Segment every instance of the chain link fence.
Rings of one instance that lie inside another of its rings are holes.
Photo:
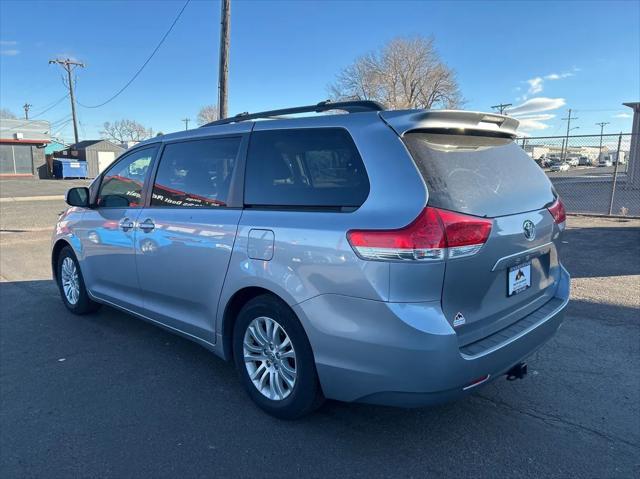
[[[619,134],[559,136],[549,137],[524,137],[516,140],[532,158],[548,175],[562,199],[569,213],[597,214],[619,216],[640,216],[640,163],[640,156],[637,151],[633,156],[631,149],[638,148],[638,141],[629,132]]]

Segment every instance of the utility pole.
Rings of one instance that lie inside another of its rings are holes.
[[[572,117],[572,111],[570,108],[568,111],[568,117],[560,119],[563,121],[567,121],[566,139],[565,144],[565,151],[563,157],[562,156],[563,161],[565,161],[567,156],[568,156],[568,152],[569,132],[571,131],[570,124],[572,119],[575,120],[579,118],[575,117]]]
[[[502,103],[497,105],[491,106],[492,109],[499,110],[497,111],[501,114],[504,114],[504,111],[509,107],[513,105],[511,103],[507,104]]]
[[[599,151],[598,162],[600,161],[602,154],[603,133],[604,126],[609,124],[611,122],[599,122],[601,123],[596,123],[597,126],[600,126],[601,130],[600,137]]]
[[[185,130],[188,130],[188,125],[190,120],[189,118],[185,118],[180,121],[183,121],[185,124]]]
[[[75,106],[75,101],[72,77],[72,71],[77,67],[84,68],[84,64],[80,62],[73,61],[68,58],[64,60],[61,59],[49,60],[49,64],[60,64],[67,73],[67,77],[71,106],[73,123],[75,144],[79,142],[78,133],[77,120]]]
[[[28,120],[29,118],[28,114],[29,110],[33,105],[25,102],[25,103],[23,106],[23,107],[25,114],[25,119]]]
[[[228,56],[230,40],[230,0],[222,0],[221,5],[221,17],[220,40],[219,71],[219,86],[218,98],[219,118],[224,120],[228,115],[228,91],[227,87],[228,79]]]

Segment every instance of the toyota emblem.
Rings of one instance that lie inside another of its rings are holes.
[[[523,230],[525,238],[529,241],[533,241],[535,239],[536,233],[535,227],[534,223],[530,220],[526,220],[523,224]]]

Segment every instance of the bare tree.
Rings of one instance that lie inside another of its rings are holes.
[[[123,119],[112,123],[108,122],[104,123],[101,133],[102,137],[120,143],[124,143],[130,141],[141,141],[150,138],[152,135],[152,130],[146,128],[139,123],[133,120]]]
[[[0,118],[5,119],[16,119],[17,117],[14,113],[9,110],[5,108],[1,108],[0,111]]]
[[[332,99],[337,100],[357,99],[378,101],[393,109],[416,108],[457,108],[464,102],[453,70],[443,63],[435,50],[433,38],[418,37],[398,38],[392,40],[379,50],[358,57],[353,63],[339,72],[335,82],[329,86],[329,93]]]
[[[217,105],[207,105],[202,107],[199,112],[197,117],[197,121],[198,125],[203,125],[215,121],[219,119],[219,113]]]

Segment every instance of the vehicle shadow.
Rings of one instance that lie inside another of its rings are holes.
[[[640,275],[640,228],[631,226],[627,227],[591,227],[567,228],[563,240],[566,244],[562,246],[561,254],[563,263],[573,278],[584,278],[629,275]]]

